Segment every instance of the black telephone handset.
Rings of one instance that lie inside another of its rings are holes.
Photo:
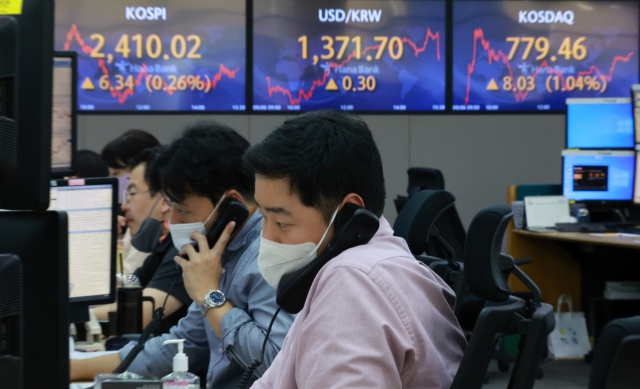
[[[296,271],[285,274],[280,281],[276,293],[276,300],[278,305],[287,312],[294,314],[300,312],[303,307],[312,284],[317,274],[326,263],[346,250],[369,242],[379,228],[379,219],[374,214],[355,204],[346,203],[336,216],[335,227],[336,235],[318,257],[304,267]]]
[[[206,235],[209,247],[212,248],[217,242],[225,228],[230,222],[235,221],[235,226],[232,234],[238,230],[248,218],[249,212],[246,206],[240,202],[233,200],[226,200],[229,201],[227,205],[223,205],[224,207],[219,217]],[[197,243],[193,247],[199,252]],[[188,260],[188,257],[185,253],[182,257]]]

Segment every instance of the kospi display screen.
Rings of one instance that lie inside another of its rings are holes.
[[[291,111],[325,109],[352,111],[436,111],[445,110],[445,1],[380,1],[358,0],[348,2],[331,0],[254,0],[253,5],[253,110],[258,111]]]
[[[639,64],[638,59],[638,33],[639,15],[638,2],[616,1],[471,1],[457,0],[453,6],[453,111],[531,111],[564,110],[567,97],[625,97],[629,95],[630,86],[638,81]]]
[[[244,1],[232,0],[162,0],[133,2],[120,0],[56,0],[55,48],[59,50],[73,50],[78,52],[78,110],[84,111],[246,111],[246,5]]]

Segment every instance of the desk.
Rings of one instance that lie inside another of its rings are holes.
[[[559,232],[532,232],[511,228],[509,232],[509,253],[515,258],[532,258],[534,262],[521,268],[540,287],[544,301],[555,305],[559,295],[565,293],[571,295],[574,301],[574,308],[588,313],[592,299],[602,296],[605,281],[640,280],[640,236],[602,236],[598,234]],[[513,291],[523,291],[527,289],[512,276],[508,282]]]
[[[574,232],[559,232],[555,231],[545,232],[533,232],[526,230],[514,230],[514,233],[519,236],[525,237],[529,237],[537,239],[547,239],[555,241],[563,241],[586,245],[597,245],[612,246],[640,250],[640,235],[631,235],[627,234],[622,236],[601,236],[607,234],[594,234]]]

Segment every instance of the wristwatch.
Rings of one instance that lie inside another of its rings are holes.
[[[203,303],[200,309],[203,316],[206,316],[206,312],[211,308],[216,308],[221,306],[225,304],[226,298],[223,292],[219,290],[209,290],[209,292],[205,295]]]

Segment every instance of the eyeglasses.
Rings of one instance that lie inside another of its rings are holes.
[[[150,193],[150,191],[128,192],[130,191],[124,189],[122,198],[123,200],[123,204],[125,204],[129,203],[132,197],[137,194],[144,193]]]

